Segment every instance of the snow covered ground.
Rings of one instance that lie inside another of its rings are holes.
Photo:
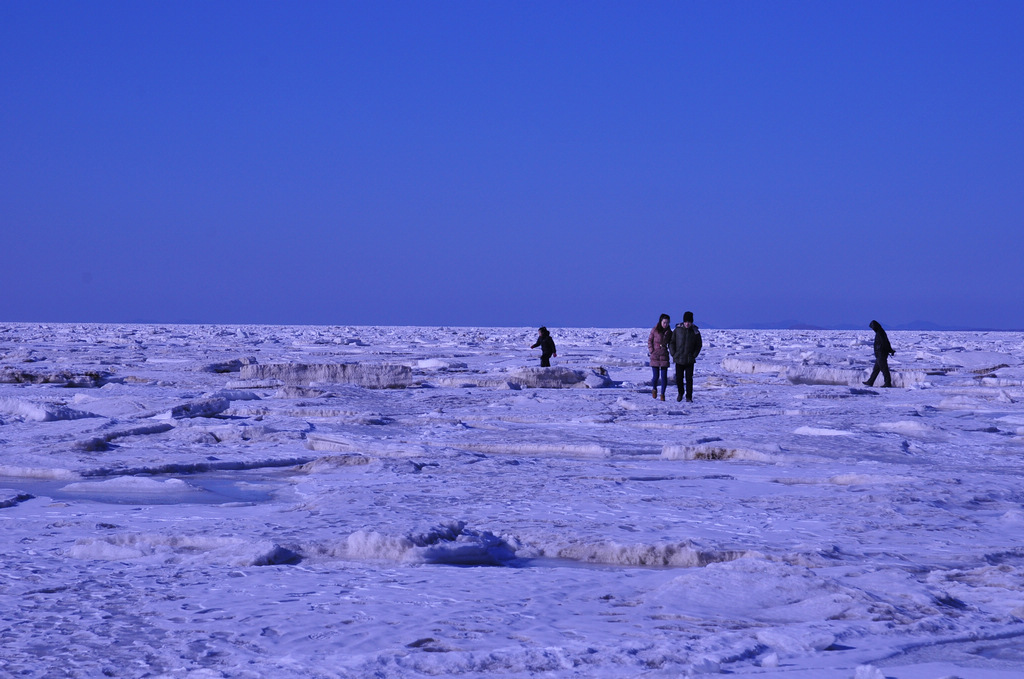
[[[866,389],[873,332],[705,330],[693,404],[651,399],[645,329],[551,329],[559,350],[553,369],[539,370],[534,329],[0,324],[0,677],[677,677],[721,674],[796,679],[1007,679],[1024,674],[1024,334],[892,332],[895,389]]]

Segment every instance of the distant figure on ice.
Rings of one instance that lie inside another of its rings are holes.
[[[874,345],[873,346],[875,361],[870,377],[863,384],[867,386],[872,387],[880,371],[884,378],[884,382],[882,386],[886,388],[892,387],[891,375],[888,365],[888,357],[896,354],[889,341],[886,333],[882,327],[876,320],[872,320],[868,326],[875,331]]]
[[[542,326],[539,330],[537,342],[530,347],[533,348],[541,347],[541,367],[550,367],[550,358],[557,355],[555,344],[547,328]]]
[[[661,387],[661,400],[664,401],[668,380],[668,368],[670,364],[669,351],[669,346],[672,336],[669,314],[661,314],[657,323],[651,331],[648,340],[649,362],[652,369],[652,397],[657,399],[658,395],[659,378]]]
[[[686,311],[683,316],[683,322],[677,325],[672,332],[670,346],[672,357],[675,363],[675,374],[678,392],[676,401],[681,401],[684,397],[684,382],[686,402],[692,402],[693,380],[693,374],[695,362],[702,348],[702,339],[698,327],[693,324],[693,315],[692,311]]]

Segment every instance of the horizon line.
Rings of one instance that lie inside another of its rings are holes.
[[[116,321],[0,321],[4,325],[93,325],[116,326],[255,326],[278,327],[355,327],[434,328],[489,328],[536,329],[537,325],[502,325],[443,323],[418,324],[384,323],[295,323],[273,322],[214,322],[190,320],[165,321],[147,320]],[[861,324],[837,324],[821,325],[797,322],[777,322],[773,323],[753,323],[741,325],[725,325],[705,324],[697,327],[718,330],[779,330],[802,331],[862,331]],[[1009,328],[942,325],[926,321],[914,321],[910,323],[888,325],[886,329],[895,332],[913,331],[922,332],[1024,332],[1024,328]],[[648,325],[605,326],[601,325],[547,324],[551,328],[582,329],[644,329]],[[863,330],[869,330],[867,324],[863,324]]]

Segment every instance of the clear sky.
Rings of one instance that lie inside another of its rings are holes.
[[[694,311],[698,325],[724,327],[793,321],[825,326],[923,322],[1024,329],[1024,2],[961,1],[385,2],[60,2],[0,1],[0,321],[29,321],[604,326],[652,326],[660,313]]]

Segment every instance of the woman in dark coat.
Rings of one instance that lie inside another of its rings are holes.
[[[650,365],[652,369],[652,398],[658,398],[658,386],[660,380],[661,390],[661,400],[665,401],[665,395],[668,379],[668,368],[670,364],[669,350],[672,334],[669,315],[661,314],[658,322],[650,332],[648,340],[648,346]]]
[[[539,331],[537,342],[530,347],[535,348],[540,347],[542,351],[541,356],[541,367],[550,367],[550,358],[557,355],[555,344],[547,328],[543,326],[538,329]]]
[[[882,386],[888,388],[893,386],[887,360],[889,356],[895,355],[886,333],[882,327],[876,320],[872,320],[868,326],[875,331],[875,335],[873,347],[875,360],[874,367],[868,380],[862,384],[872,387],[880,371],[884,378],[884,382]]]

